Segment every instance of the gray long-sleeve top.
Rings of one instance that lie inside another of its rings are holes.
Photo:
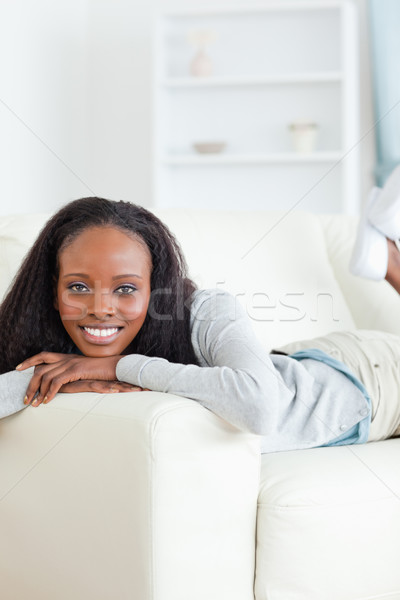
[[[187,397],[197,401],[237,427],[263,436],[262,451],[266,452],[314,447],[327,444],[363,419],[369,409],[366,399],[361,392],[346,376],[327,365],[318,361],[309,359],[299,362],[287,356],[270,354],[257,338],[252,328],[250,320],[236,299],[228,293],[220,290],[204,290],[195,292],[191,315],[191,339],[200,366],[173,364],[164,359],[133,355],[122,358],[117,365],[117,379],[157,391],[167,392]]]
[[[123,357],[117,364],[117,379],[155,391],[167,392],[195,400],[235,426],[262,436],[262,452],[308,448],[327,444],[363,419],[368,406],[363,394],[341,373],[321,362],[309,359],[299,362],[287,356],[269,354],[253,332],[250,320],[236,299],[228,293],[220,290],[204,290],[195,292],[191,313],[191,341],[200,366],[171,363],[164,359],[134,354]],[[24,408],[23,399],[32,371],[13,372],[0,375],[0,418]]]

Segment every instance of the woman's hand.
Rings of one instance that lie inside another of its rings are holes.
[[[91,392],[104,393],[132,392],[134,391],[145,391],[141,387],[118,381],[86,380],[80,380],[63,385],[58,392],[65,393]],[[36,399],[33,404],[35,406]]]
[[[84,356],[47,352],[42,352],[18,364],[17,370],[21,371],[35,365],[34,373],[28,386],[24,402],[28,406],[34,399],[33,406],[37,406],[41,403],[49,403],[59,391],[69,391],[66,385],[81,381],[80,387],[75,387],[74,391],[94,391],[93,387],[89,390],[90,385],[94,386],[93,381],[105,381],[110,388],[110,382],[116,382],[116,366],[121,357],[120,355],[101,358],[93,358]],[[84,384],[82,380],[93,382]]]

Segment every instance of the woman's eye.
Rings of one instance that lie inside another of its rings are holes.
[[[89,291],[87,287],[83,284],[77,283],[75,283],[68,286],[68,289],[74,292],[87,292]]]
[[[136,287],[129,285],[123,285],[121,286],[115,290],[116,293],[122,295],[129,295],[134,293],[137,289]]]

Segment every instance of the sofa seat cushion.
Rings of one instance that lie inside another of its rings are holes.
[[[360,600],[384,598],[392,600],[400,598],[400,438],[364,445],[321,448],[292,452],[265,454],[262,458],[261,481],[257,519],[256,600]]]

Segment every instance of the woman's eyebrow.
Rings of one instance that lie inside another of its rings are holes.
[[[117,275],[112,277],[112,280],[120,279],[130,277],[135,277],[141,279],[143,278],[140,275],[131,273],[127,273],[129,274],[125,274]],[[65,275],[64,274],[63,278],[72,277],[70,276],[85,278],[89,278],[89,275],[84,273],[69,273]]]
[[[129,273],[127,274],[117,275],[112,277],[112,280],[114,280],[122,278],[131,277],[135,277],[141,279],[143,278],[140,275],[131,273]]]

